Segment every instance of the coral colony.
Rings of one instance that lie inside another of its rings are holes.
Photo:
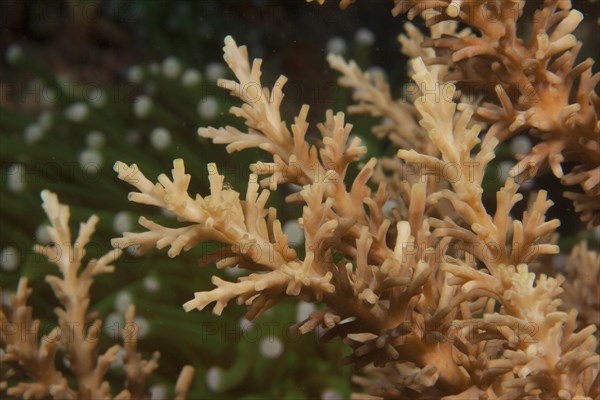
[[[226,36],[223,57],[236,79],[219,79],[217,84],[242,102],[229,111],[245,123],[245,129],[202,127],[197,133],[232,152],[256,148],[272,155],[272,162],[253,162],[246,194],[225,183],[215,164],[207,164],[210,192],[192,195],[187,191],[193,176],[186,172],[183,159],[175,159],[170,177],[163,173],[154,184],[135,164],[115,163],[118,178],[135,187],[128,200],[167,210],[178,218],[168,227],[141,216],[142,232],[130,233],[126,216],[122,216],[123,236],[112,240],[115,250],[81,268],[85,245],[94,230],[96,216],[82,224],[71,258],[51,256],[73,241],[68,228],[69,211],[51,192],[42,192],[43,206],[50,220],[49,234],[54,246],[35,248],[58,265],[61,276],[46,277],[62,306],[56,310],[60,325],[86,319],[93,276],[114,271],[112,265],[123,249],[135,245],[138,251],[165,249],[171,258],[211,240],[224,246],[205,258],[221,269],[239,268],[250,272],[232,282],[213,276],[214,289],[193,293],[183,307],[187,311],[202,310],[209,305],[218,316],[231,301],[247,306],[246,324],[290,296],[309,306],[293,328],[304,334],[320,328],[322,342],[340,336],[352,352],[340,362],[354,364],[354,399],[600,399],[599,362],[595,332],[600,321],[600,258],[583,240],[566,259],[563,273],[553,277],[538,271],[560,253],[555,233],[561,221],[545,217],[552,204],[544,190],[520,193],[520,182],[549,171],[565,185],[581,188],[566,194],[589,229],[600,224],[600,100],[594,90],[600,75],[592,73],[593,60],[576,60],[583,44],[572,34],[585,16],[565,0],[540,0],[526,39],[517,34],[517,25],[524,12],[525,1],[395,0],[391,14],[424,19],[428,36],[408,21],[399,39],[414,82],[411,99],[394,99],[382,74],[361,71],[356,63],[330,53],[328,63],[340,74],[339,85],[352,89],[354,102],[347,111],[382,118],[372,133],[398,147],[397,157],[362,159],[367,150],[342,111],[328,111],[315,130],[307,121],[309,105],[302,105],[293,121],[283,121],[280,111],[286,77],[281,75],[271,89],[261,83],[261,59],[250,60],[247,49]],[[5,389],[10,396],[29,398],[106,398],[112,393],[103,376],[119,345],[99,353],[83,336],[96,334],[92,328],[68,340],[18,342],[14,332],[2,332],[2,361],[27,372],[30,379]],[[514,141],[518,162],[506,169],[492,209],[483,199],[485,175],[499,144],[522,133],[536,137],[535,145]],[[157,367],[158,355],[144,361],[124,329],[126,383],[115,399],[145,397],[144,379]],[[304,235],[303,248],[294,247],[274,207],[268,207],[270,194],[285,185],[293,192],[286,199],[290,206],[303,208],[295,236]],[[2,321],[24,329],[37,329],[26,301],[31,292],[24,277],[11,301],[11,313],[1,313]],[[194,373],[192,367],[184,367],[175,388],[175,398],[185,398]],[[165,128],[157,128],[150,136],[155,148],[167,147],[171,136]],[[66,354],[73,380],[54,367],[54,357],[61,348]],[[140,116],[153,112],[150,98],[139,98],[135,109]],[[199,105],[201,114],[214,114],[214,101]],[[512,210],[521,200],[529,203],[521,216]],[[265,354],[281,351],[281,342],[265,346]],[[165,74],[176,74],[176,64],[164,62]],[[199,78],[191,72],[183,78],[191,85]],[[103,138],[89,135],[91,148]],[[131,305],[126,321],[133,322],[135,310]],[[350,177],[349,170],[358,166],[358,175]],[[355,1],[341,0],[342,9]],[[373,41],[373,37],[362,33],[362,40]]]

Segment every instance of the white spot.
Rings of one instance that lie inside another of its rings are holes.
[[[119,369],[123,367],[124,363],[125,349],[121,348],[115,355],[115,360],[111,363],[110,368],[113,369]]]
[[[144,77],[144,73],[142,68],[140,66],[134,65],[129,68],[127,72],[127,78],[130,83],[137,84],[141,83]]]
[[[26,182],[25,177],[26,171],[23,165],[19,164],[14,164],[8,168],[7,175],[7,185],[9,190],[15,193],[20,193],[24,191],[26,187]]]
[[[176,219],[177,215],[173,212],[167,209],[161,208],[161,214],[166,217],[172,219]]]
[[[239,268],[238,266],[234,266],[236,267],[225,268],[224,270],[225,274],[229,276],[230,277],[235,278],[240,276],[244,274],[244,270]]]
[[[173,57],[168,57],[163,61],[162,66],[162,71],[165,76],[170,79],[174,79],[178,77],[181,71],[181,66],[180,61]]]
[[[138,257],[142,255],[139,244],[133,244],[135,245],[128,246],[125,250],[129,255],[134,257]]]
[[[124,327],[124,319],[122,314],[116,312],[112,312],[105,317],[103,324],[104,330],[106,334],[110,336],[110,338],[114,340],[118,340],[121,336],[121,331]]]
[[[168,398],[168,391],[166,386],[161,384],[155,384],[149,388],[150,395],[150,399],[153,400],[164,400]]]
[[[206,383],[209,389],[213,392],[218,392],[221,386],[222,382],[223,372],[221,368],[217,366],[214,366],[209,368],[206,374]]]
[[[297,305],[296,312],[296,322],[299,323],[305,320],[309,317],[311,313],[315,311],[315,305],[304,301],[300,301]]]
[[[214,96],[205,96],[198,104],[198,112],[201,118],[208,120],[214,119],[217,115],[219,111],[219,104]]]
[[[37,143],[41,141],[45,135],[44,130],[38,123],[28,125],[25,129],[24,137],[26,143],[32,145]]]
[[[328,53],[338,54],[342,54],[346,52],[346,43],[344,39],[340,37],[333,37],[328,40],[328,41],[326,45],[326,49]]]
[[[283,352],[283,344],[279,338],[275,337],[269,337],[262,339],[259,345],[259,350],[262,356],[269,359],[274,359],[280,356]]]
[[[499,163],[497,169],[498,167],[498,178],[500,182],[504,182],[508,178],[510,170],[512,169],[514,165],[512,161],[507,160]]]
[[[147,319],[143,317],[139,316],[136,316],[133,321],[133,322],[137,329],[137,334],[139,339],[143,339],[143,338],[147,337],[148,334],[150,330],[150,325]]]
[[[511,150],[513,154],[522,154],[529,153],[532,147],[532,143],[529,137],[522,135],[520,135],[511,140],[510,145]]]
[[[86,137],[86,144],[88,148],[93,149],[99,149],[103,147],[105,143],[105,138],[104,134],[98,131],[91,131]]]
[[[48,232],[48,225],[44,224],[40,224],[36,229],[35,236],[37,243],[42,244],[49,244],[52,240],[49,233]]]
[[[370,29],[366,28],[359,28],[355,33],[355,40],[358,44],[366,46],[370,46],[374,44],[375,40],[375,36],[374,34]]]
[[[220,62],[212,62],[207,65],[205,71],[205,75],[208,81],[212,82],[216,82],[221,78],[225,77],[227,68]]]
[[[8,247],[3,248],[0,254],[0,267],[5,271],[10,272],[14,271],[18,268],[20,260],[19,252],[16,247],[10,246],[6,246]]]
[[[381,75],[384,79],[387,75],[384,69],[378,66],[372,66],[368,68],[367,73],[368,71],[371,76],[376,76]]]
[[[241,331],[245,333],[253,329],[254,325],[255,324],[251,321],[250,321],[244,317],[242,317],[239,321],[239,328]]]
[[[135,99],[134,104],[134,114],[139,118],[143,119],[147,117],[150,112],[152,108],[153,102],[151,98],[147,96],[143,95]]]
[[[121,291],[116,295],[114,304],[117,311],[121,313],[125,313],[130,305],[132,304],[132,297],[130,293],[126,291]]]
[[[390,218],[392,215],[392,210],[397,207],[397,205],[396,201],[392,200],[387,200],[382,207],[382,213],[385,217]]]
[[[171,141],[171,134],[166,128],[162,127],[157,127],[151,132],[150,137],[150,141],[152,146],[156,149],[161,151],[166,149],[170,145]]]
[[[302,186],[293,183],[289,183],[288,186],[289,187],[291,191],[295,192],[299,192],[303,189]]]
[[[102,155],[97,150],[91,149],[86,149],[81,152],[78,159],[81,169],[88,173],[96,173],[102,167],[103,161]]]
[[[155,276],[149,275],[144,278],[143,283],[144,288],[149,292],[153,293],[156,292],[160,290],[160,282]]]
[[[286,222],[282,227],[283,231],[288,237],[290,245],[297,245],[301,244],[304,240],[304,232],[301,228],[297,220],[293,219]]]
[[[1,297],[2,305],[7,307],[11,307],[11,297],[14,296],[15,293],[11,291],[7,290],[3,290],[1,293],[2,299]]]
[[[5,58],[7,62],[9,65],[13,65],[21,59],[23,55],[23,52],[21,46],[17,44],[12,44],[6,49],[5,54]]]
[[[132,230],[132,224],[131,217],[129,213],[125,211],[121,211],[116,214],[113,220],[113,227],[116,232],[120,234],[127,232]]]
[[[337,391],[333,389],[325,389],[321,394],[321,400],[342,400],[343,398],[342,394]]]
[[[73,122],[81,122],[86,119],[89,113],[89,108],[86,103],[81,102],[77,102],[69,106],[65,111],[65,117]]]
[[[191,87],[195,86],[201,82],[201,76],[200,72],[195,69],[187,69],[182,76],[182,84],[186,87]]]

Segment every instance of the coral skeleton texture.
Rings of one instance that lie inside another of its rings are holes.
[[[189,195],[190,175],[185,173],[183,160],[175,160],[171,178],[161,175],[155,185],[133,165],[114,164],[120,178],[136,187],[129,200],[167,209],[176,214],[180,227],[165,227],[143,218],[139,222],[148,230],[112,240],[115,247],[138,245],[143,249],[168,247],[171,258],[205,241],[216,240],[228,246],[209,257],[220,268],[240,267],[252,272],[232,283],[213,276],[214,290],[198,293],[183,306],[187,312],[214,303],[213,313],[220,314],[230,301],[248,305],[247,318],[251,320],[287,296],[324,305],[295,327],[303,334],[324,326],[323,342],[341,336],[354,352],[343,361],[364,368],[354,379],[362,391],[354,398],[469,399],[598,399],[599,358],[594,333],[598,321],[585,314],[587,324],[578,328],[577,311],[561,307],[564,279],[532,274],[529,264],[560,251],[552,236],[561,221],[544,217],[553,203],[539,190],[520,219],[510,211],[522,199],[516,177],[539,172],[544,163],[566,184],[582,183],[584,194],[574,196],[583,219],[598,224],[597,206],[590,206],[598,194],[598,99],[593,90],[599,75],[591,75],[591,60],[573,66],[581,45],[571,34],[583,16],[564,1],[547,1],[538,12],[530,44],[516,37],[516,23],[525,2],[496,1],[496,21],[481,20],[483,1],[396,1],[393,14],[424,15],[433,37],[425,39],[415,26],[407,24],[407,34],[400,37],[404,53],[415,57],[411,64],[417,97],[413,102],[392,99],[390,88],[381,76],[362,72],[355,63],[330,54],[328,61],[341,75],[340,84],[354,89],[350,113],[366,113],[386,120],[372,131],[376,136],[389,138],[399,148],[398,159],[358,161],[366,151],[341,112],[327,111],[324,123],[316,125],[321,139],[315,146],[306,141],[308,105],[302,106],[292,125],[283,120],[280,111],[286,77],[281,76],[270,90],[261,83],[261,60],[250,61],[247,49],[227,36],[223,56],[237,80],[222,79],[217,83],[244,103],[230,112],[246,122],[245,132],[233,127],[199,129],[199,135],[225,145],[229,153],[257,147],[272,155],[273,163],[252,163],[246,198],[225,185],[214,164],[209,164],[210,195]],[[489,212],[482,198],[484,175],[499,143],[524,130],[543,139],[516,166],[496,194],[495,212]],[[304,205],[300,224],[306,236],[302,253],[291,247],[273,208],[265,208],[270,193],[284,183],[302,187],[285,200]],[[572,256],[585,259],[566,292],[576,305],[587,274],[597,274],[599,260],[582,246]],[[591,287],[582,295],[592,314],[598,311]],[[388,199],[396,199],[397,209],[389,218],[381,210]],[[565,175],[560,163],[575,159],[581,164]],[[352,163],[361,169],[352,182],[346,174]],[[448,20],[464,22],[474,28],[456,32],[457,24]],[[402,166],[414,165],[412,176],[403,175]],[[488,92],[496,93],[499,102],[481,101],[490,97]],[[531,89],[538,96],[535,105],[530,102]],[[369,180],[378,183],[375,191],[368,187]]]
[[[155,352],[150,360],[144,360],[137,350],[138,332],[134,325],[135,308],[132,304],[126,312],[126,324],[122,332],[124,344],[123,363],[127,378],[122,391],[112,397],[111,388],[105,377],[110,366],[120,356],[121,346],[115,344],[100,354],[98,344],[102,321],[89,311],[90,299],[89,291],[97,275],[114,272],[114,267],[110,264],[121,256],[121,250],[114,249],[98,259],[91,259],[82,270],[87,247],[99,218],[94,215],[80,225],[78,236],[73,239],[69,226],[70,211],[69,207],[59,203],[56,194],[44,190],[42,196],[44,209],[51,223],[47,230],[53,244],[48,246],[36,245],[34,250],[59,268],[60,276],[48,275],[46,279],[62,306],[55,309],[59,324],[49,333],[41,336],[39,320],[33,320],[31,307],[27,306],[27,301],[31,294],[27,278],[21,278],[16,293],[11,297],[10,314],[0,310],[0,342],[4,351],[0,356],[3,368],[0,385],[8,395],[25,398],[84,399],[148,399],[149,394],[144,387],[145,380],[158,366],[159,353]],[[188,366],[182,370],[175,395],[179,399],[186,398],[194,371],[192,367]],[[56,368],[56,356],[63,353],[76,386],[69,384],[70,378]],[[9,387],[7,379],[26,373],[31,381],[23,376],[16,386]]]

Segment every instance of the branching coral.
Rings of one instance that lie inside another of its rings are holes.
[[[48,334],[41,336],[40,322],[32,318],[32,309],[26,303],[32,291],[28,286],[28,278],[21,278],[16,294],[11,298],[10,313],[0,312],[1,333],[0,340],[3,352],[0,356],[2,367],[2,388],[7,395],[26,398],[85,399],[112,398],[110,384],[104,379],[109,367],[115,361],[122,346],[114,345],[99,355],[98,347],[102,321],[89,312],[90,298],[89,291],[97,275],[113,272],[114,268],[110,263],[119,258],[122,250],[114,249],[98,259],[92,259],[81,269],[88,245],[99,218],[95,215],[80,225],[78,236],[73,240],[69,226],[70,209],[59,203],[57,196],[45,190],[42,195],[44,209],[51,223],[48,232],[53,244],[46,246],[37,245],[34,250],[59,267],[60,276],[48,275],[46,279],[62,306],[55,309],[59,324]],[[118,399],[136,399],[149,398],[144,386],[147,377],[158,367],[159,354],[155,353],[150,360],[144,360],[137,350],[137,330],[134,323],[135,308],[131,305],[126,315],[126,326],[123,330],[124,348],[123,362],[127,378],[123,389],[113,398]],[[180,378],[180,383],[176,389],[176,398],[185,398],[193,371],[193,367],[185,367]],[[74,386],[62,370],[56,368],[56,356],[64,352],[64,361],[73,375]],[[19,379],[18,385],[13,384],[15,378]]]
[[[502,141],[520,132],[527,132],[542,140],[527,154],[522,154],[520,162],[510,171],[513,176],[538,174],[548,164],[553,172],[566,185],[580,184],[584,193],[566,193],[572,199],[583,220],[595,225],[600,224],[599,198],[600,192],[600,100],[594,89],[600,80],[600,73],[592,74],[593,59],[587,59],[577,64],[576,59],[583,45],[573,34],[585,16],[572,8],[570,1],[548,0],[534,13],[530,38],[521,38],[516,31],[526,1],[428,1],[396,0],[393,14],[407,13],[410,19],[422,13],[429,27],[450,20],[462,22],[473,28],[475,32],[459,35],[450,33],[425,40],[423,44],[435,48],[435,56],[429,56],[428,64],[443,64],[451,68],[444,80],[457,82],[462,90],[488,94],[489,100],[495,98],[495,102],[487,102],[477,109],[477,115],[492,124],[487,134]],[[575,162],[576,166],[565,174],[562,167],[564,162]]]
[[[342,112],[327,111],[323,122],[314,129],[308,123],[309,105],[301,106],[291,124],[281,113],[286,77],[281,75],[271,88],[262,85],[261,59],[250,60],[247,48],[226,37],[223,56],[235,78],[218,80],[218,85],[243,103],[229,112],[245,122],[246,127],[199,128],[199,136],[225,146],[229,153],[250,149],[263,149],[273,160],[253,162],[245,196],[226,183],[214,164],[208,164],[209,194],[190,194],[191,178],[182,159],[175,159],[170,177],[162,173],[154,184],[133,164],[115,163],[118,178],[136,187],[129,200],[167,210],[178,218],[171,226],[140,217],[143,232],[127,232],[112,241],[115,251],[82,266],[98,218],[92,215],[73,240],[69,226],[69,210],[51,192],[42,192],[52,246],[36,246],[36,251],[58,266],[60,275],[46,278],[60,302],[57,327],[45,336],[26,303],[32,291],[23,277],[9,306],[1,310],[0,390],[8,396],[28,398],[108,398],[113,396],[106,375],[122,346],[115,345],[100,353],[98,341],[102,323],[90,309],[90,288],[96,276],[113,271],[112,263],[126,246],[137,246],[141,252],[167,248],[171,258],[207,242],[217,242],[224,246],[203,257],[203,263],[215,262],[219,269],[240,267],[249,273],[233,281],[212,277],[213,290],[196,292],[182,307],[189,312],[211,306],[217,315],[232,301],[248,306],[247,317],[250,321],[288,297],[319,304],[319,308],[293,327],[303,335],[322,327],[321,341],[341,337],[352,351],[343,361],[356,367],[354,398],[586,400],[600,399],[600,360],[597,337],[600,258],[583,243],[574,248],[567,264],[566,277],[532,273],[534,263],[544,263],[560,252],[555,235],[561,221],[546,217],[553,204],[544,190],[532,194],[527,211],[517,212],[520,180],[549,168],[566,185],[581,185],[583,193],[568,193],[585,222],[600,225],[600,101],[595,91],[600,74],[592,74],[592,60],[575,63],[582,46],[573,33],[584,17],[565,0],[545,0],[533,16],[530,36],[519,37],[527,4],[517,0],[395,0],[392,13],[424,18],[428,34],[408,22],[399,38],[403,53],[413,59],[408,68],[413,80],[400,100],[382,75],[362,71],[356,62],[329,54],[329,65],[341,74],[338,84],[352,90],[351,114],[366,114],[383,120],[371,132],[398,147],[397,157],[361,161],[367,150]],[[146,361],[138,351],[133,305],[127,310],[122,353],[126,382],[115,399],[148,398],[145,383],[158,366],[158,352]],[[484,182],[500,143],[519,133],[531,134],[539,142],[523,155],[495,194],[495,202],[484,199]],[[269,196],[285,184],[292,192],[285,202],[303,208],[299,222],[305,241],[298,248],[285,233],[276,209],[268,206]],[[175,398],[186,398],[194,368],[184,367],[175,388]],[[141,100],[135,104],[143,116],[159,110]],[[383,212],[389,199],[396,204],[391,216]],[[347,8],[355,0],[341,0],[340,7]]]
[[[245,103],[230,112],[246,121],[246,133],[232,127],[199,129],[199,134],[227,147],[228,152],[257,147],[273,155],[273,163],[254,163],[245,198],[225,185],[214,164],[209,164],[210,195],[192,197],[188,192],[191,176],[185,173],[182,160],[175,160],[171,179],[162,174],[155,185],[133,165],[114,164],[120,178],[140,190],[130,194],[130,200],[167,209],[178,215],[179,227],[165,227],[141,217],[145,232],[127,233],[112,242],[117,248],[138,244],[142,250],[168,247],[171,258],[205,241],[214,240],[227,245],[210,256],[220,268],[241,267],[253,272],[232,283],[213,277],[214,290],[198,293],[183,306],[188,311],[216,303],[213,311],[219,315],[231,299],[249,306],[247,318],[252,319],[285,297],[293,296],[325,305],[295,327],[304,334],[320,325],[326,328],[323,340],[342,336],[354,352],[346,359],[379,379],[355,378],[371,395],[389,398],[482,398],[497,399],[594,398],[599,362],[592,325],[576,331],[576,312],[559,311],[562,280],[532,274],[527,266],[541,255],[559,252],[550,239],[560,221],[546,221],[545,213],[552,204],[542,190],[521,219],[513,219],[509,213],[522,196],[517,193],[518,185],[511,177],[497,193],[496,211],[491,215],[482,200],[482,179],[499,141],[495,134],[478,139],[481,126],[473,122],[474,111],[472,103],[454,103],[455,85],[439,82],[440,69],[428,69],[420,58],[413,62],[414,79],[422,94],[413,104],[393,102],[385,84],[359,72],[355,65],[331,56],[330,63],[347,76],[347,86],[361,86],[356,98],[364,103],[355,110],[409,121],[409,132],[396,127],[397,145],[409,145],[397,154],[406,165],[418,165],[415,181],[402,183],[404,203],[394,222],[380,211],[389,196],[384,177],[374,193],[367,184],[377,168],[375,158],[366,162],[353,182],[347,182],[347,170],[366,151],[358,138],[350,139],[351,125],[345,123],[343,113],[327,112],[325,123],[317,125],[322,139],[317,146],[306,143],[308,106],[303,106],[290,128],[279,113],[286,78],[281,76],[271,91],[260,84],[260,60],[249,61],[247,50],[227,37],[223,56],[238,80],[219,80],[219,84]],[[303,187],[286,200],[303,204],[301,223],[306,238],[303,253],[292,249],[273,208],[265,209],[270,191],[287,182]],[[443,199],[453,207],[450,216],[442,218],[435,206]],[[445,184],[428,184],[434,179]]]
[[[582,324],[593,324],[600,329],[600,286],[597,285],[600,278],[600,255],[595,251],[589,250],[586,242],[582,242],[574,247],[566,263],[566,281],[564,287],[565,291],[563,296],[565,309],[575,308],[579,308],[579,317]]]

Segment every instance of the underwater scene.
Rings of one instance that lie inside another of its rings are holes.
[[[237,399],[600,400],[600,79],[600,5],[597,1],[533,0],[2,0],[0,12],[0,399]]]

